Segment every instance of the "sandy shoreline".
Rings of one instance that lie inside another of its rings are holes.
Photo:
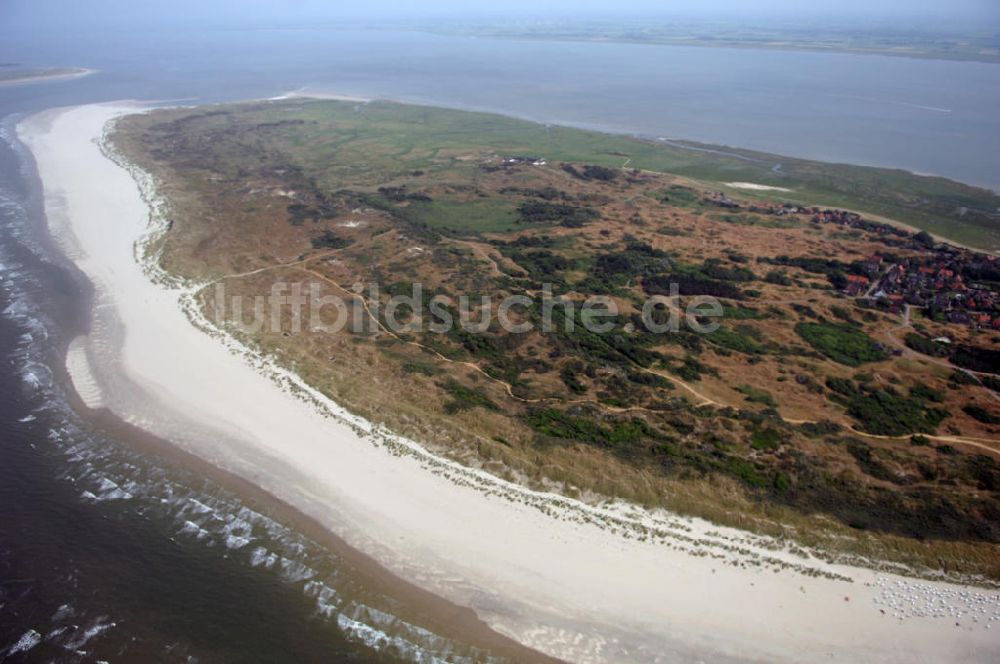
[[[735,189],[754,191],[792,192],[793,190],[788,188],[761,184],[748,182],[725,182],[724,185]]]
[[[438,637],[489,650],[491,654],[527,664],[553,664],[559,660],[548,657],[494,631],[469,609],[447,601],[393,574],[372,558],[353,548],[320,522],[264,490],[252,482],[211,464],[164,439],[127,423],[102,405],[96,409],[72,389],[66,392],[71,406],[100,431],[116,440],[126,441],[131,449],[164,462],[169,467],[189,472],[237,494],[244,503],[291,528],[319,545],[350,566],[352,578],[366,589],[392,599],[394,617],[431,631]],[[67,368],[54,372],[57,380],[71,388],[74,380],[72,365],[67,357]],[[86,337],[78,337],[73,343],[85,342]]]
[[[883,587],[913,595],[918,584],[874,572],[801,559],[763,539],[664,514],[628,516],[622,507],[604,510],[517,488],[428,455],[412,442],[385,435],[299,384],[293,377],[194,327],[183,307],[191,288],[157,286],[136,258],[135,243],[150,231],[149,185],[105,157],[96,141],[109,118],[137,109],[127,106],[86,106],[37,114],[19,124],[19,136],[33,151],[43,183],[49,227],[63,250],[95,284],[95,314],[90,337],[75,344],[67,367],[87,404],[105,404],[124,421],[161,437],[295,506],[348,543],[414,584],[473,610],[494,629],[549,654],[575,661],[798,661],[820,657],[830,661],[994,661],[1000,657],[1000,628],[986,630],[987,618],[1000,607],[996,593],[980,593],[974,602],[957,596],[963,587],[921,583],[970,616],[972,604],[990,609],[975,623],[968,617],[909,617],[899,621]],[[852,580],[818,578],[754,562],[766,558]],[[626,539],[606,526],[638,533],[655,525],[662,536]],[[737,544],[751,554],[727,551]]]
[[[0,80],[0,87],[36,83],[71,80],[84,77],[95,73],[99,70],[87,68],[74,68],[74,71],[56,74],[42,74],[7,80]]]

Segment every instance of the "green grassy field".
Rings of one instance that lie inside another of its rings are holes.
[[[506,232],[518,229],[518,214],[509,202],[499,199],[482,199],[471,201],[458,201],[434,200],[425,218],[428,226],[440,230],[461,230],[473,232]]]
[[[730,192],[745,197],[849,209],[900,222],[973,248],[995,252],[1000,250],[1000,195],[939,177],[920,176],[901,170],[832,164],[685,142],[667,143],[569,128],[548,126],[497,115],[383,102],[364,104],[339,101],[308,101],[294,115],[306,123],[282,126],[282,106],[262,106],[253,120],[273,115],[274,127],[256,137],[259,142],[282,141],[287,148],[290,138],[304,149],[293,154],[307,171],[322,170],[330,179],[329,186],[343,187],[345,181],[368,185],[372,182],[389,183],[420,169],[444,178],[449,170],[462,176],[478,167],[478,157],[485,151],[495,151],[499,156],[524,155],[562,161],[632,168],[675,174],[723,189],[726,182],[741,181],[788,188],[792,192]],[[481,230],[500,229],[510,222],[511,212],[476,203],[486,222]],[[439,216],[428,224],[446,227],[458,223],[456,209],[442,203],[434,207]],[[220,114],[218,123],[234,122],[232,118]]]

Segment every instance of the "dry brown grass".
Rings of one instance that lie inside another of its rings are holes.
[[[674,184],[698,185],[669,175],[646,174],[639,183],[621,180],[609,185],[577,181],[557,168],[524,167],[481,173],[475,166],[489,154],[456,150],[414,154],[441,167],[439,175],[397,175],[372,183],[370,171],[338,164],[323,174],[340,185],[373,191],[377,185],[406,185],[457,200],[498,195],[505,187],[554,187],[577,197],[596,194],[603,222],[576,229],[554,227],[430,242],[381,211],[369,208],[344,211],[336,218],[295,225],[288,222],[289,186],[280,175],[251,172],[237,184],[153,153],[140,138],[152,119],[130,120],[116,139],[121,149],[158,177],[160,192],[171,204],[173,226],[164,243],[163,265],[168,271],[199,281],[222,281],[229,296],[266,294],[275,280],[346,288],[355,283],[413,281],[455,292],[497,291],[503,273],[522,269],[488,242],[544,233],[564,242],[566,257],[584,258],[637,238],[688,263],[740,254],[748,259],[746,265],[762,276],[770,267],[755,261],[777,255],[837,257],[846,262],[882,251],[885,247],[865,232],[851,238],[832,227],[814,225],[799,217],[774,228],[766,217],[753,225],[721,221],[722,210],[666,206],[648,195]],[[602,495],[659,507],[842,554],[1000,578],[1000,557],[994,544],[917,540],[893,535],[856,531],[822,514],[810,514],[759,498],[733,478],[682,471],[666,474],[653,464],[629,462],[591,445],[543,442],[520,419],[529,405],[508,395],[507,386],[472,368],[446,360],[387,334],[315,333],[288,334],[292,322],[286,314],[279,330],[248,335],[245,340],[297,371],[304,379],[350,410],[461,461],[482,466],[502,476],[572,495]],[[820,358],[797,355],[765,355],[757,364],[741,353],[724,353],[708,344],[699,359],[718,370],[719,378],[706,377],[695,386],[711,400],[757,411],[736,388],[745,382],[772,393],[784,418],[848,422],[841,407],[795,380],[801,374],[821,383],[826,376],[850,377],[857,371]],[[988,436],[996,433],[960,413],[962,404],[990,398],[982,388],[947,389],[948,371],[920,358],[902,358],[865,366],[878,384],[908,387],[921,383],[942,391],[952,417],[947,421],[967,435]],[[856,312],[848,300],[828,290],[756,283],[761,293],[750,305],[762,310],[773,306],[787,317],[742,322],[758,330],[762,340],[788,348],[806,346],[792,329],[798,318],[790,303],[806,304],[830,319],[834,305]],[[479,408],[444,416],[449,397],[438,384],[447,378],[475,388],[500,407],[495,411]],[[797,450],[825,458],[832,468],[863,477],[855,462],[840,449],[795,436]],[[534,395],[558,395],[565,403],[573,400],[556,371],[524,373]],[[310,239],[329,229],[353,243],[341,250],[313,249]],[[912,450],[907,442],[871,440],[871,445],[930,459],[932,450]],[[898,322],[882,315],[867,327],[873,336],[886,335]],[[545,340],[536,334],[517,351],[547,354]],[[824,278],[789,268],[790,277],[821,284]],[[618,299],[624,310],[642,294],[636,283],[631,293]],[[747,448],[743,427],[731,432],[732,446]],[[432,367],[431,375],[402,369],[408,364]],[[659,349],[679,359],[685,352],[674,344]],[[713,432],[702,426],[688,444],[702,444],[697,438]],[[941,327],[920,321],[937,334]]]

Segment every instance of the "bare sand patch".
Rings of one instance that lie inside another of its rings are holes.
[[[746,182],[726,182],[725,185],[732,188],[744,190],[757,191],[767,191],[792,192],[792,189],[782,187]]]

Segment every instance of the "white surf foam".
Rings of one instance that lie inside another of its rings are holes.
[[[28,629],[9,650],[7,654],[12,655],[29,651],[40,643],[42,639],[42,635],[33,629]]]
[[[66,368],[75,391],[86,406],[91,409],[100,409],[106,405],[104,394],[93,372],[88,353],[88,344],[86,336],[77,336],[69,345],[66,357]]]

